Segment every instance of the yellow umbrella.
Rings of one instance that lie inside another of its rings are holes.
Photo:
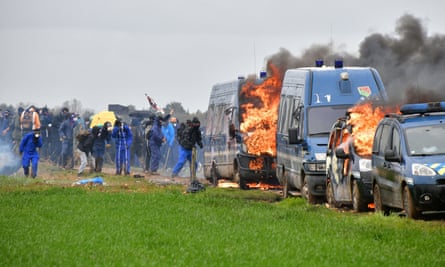
[[[114,112],[110,111],[103,111],[93,115],[90,125],[90,129],[91,128],[95,126],[102,126],[106,123],[104,122],[109,122],[113,125],[116,120],[116,116],[115,116]]]

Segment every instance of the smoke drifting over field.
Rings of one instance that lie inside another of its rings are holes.
[[[391,101],[399,103],[409,103],[427,101],[445,101],[445,80],[443,76],[445,72],[445,35],[439,35],[428,36],[427,31],[420,20],[412,15],[406,14],[398,19],[395,28],[396,36],[375,33],[368,36],[361,42],[358,57],[342,51],[333,51],[332,44],[314,45],[302,53],[301,57],[295,57],[287,50],[282,48],[278,53],[273,55],[268,59],[268,63],[273,63],[284,73],[285,69],[314,65],[314,60],[321,57],[327,65],[333,65],[334,59],[343,58],[345,66],[368,66],[376,68],[381,76]]]

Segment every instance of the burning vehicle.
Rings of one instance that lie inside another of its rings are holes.
[[[296,188],[310,204],[325,201],[326,187],[326,153],[328,146],[328,140],[331,127],[336,120],[345,115],[347,110],[358,102],[371,98],[378,100],[387,100],[387,94],[378,72],[374,68],[366,67],[343,67],[343,61],[337,60],[334,66],[327,67],[322,60],[316,60],[316,67],[306,67],[287,70],[284,76],[280,100],[276,137],[277,147],[277,177],[283,188],[283,194],[286,198],[288,193]]]
[[[271,65],[271,75],[267,76],[263,71],[259,77],[240,78],[232,82],[220,83],[213,86],[210,97],[206,120],[206,127],[203,135],[204,149],[204,161],[203,168],[205,178],[217,186],[219,179],[227,179],[238,183],[241,189],[248,189],[254,187],[261,183],[272,186],[279,186],[276,176],[276,143],[275,139],[277,114],[281,85],[281,81]]]
[[[385,107],[379,102],[366,101],[358,104],[349,109],[346,116],[338,119],[331,128],[326,155],[326,196],[328,204],[332,207],[351,206],[355,212],[363,212],[373,207],[373,202],[371,176],[371,153],[373,138],[378,122],[383,118],[386,113],[391,111],[392,107]]]
[[[374,202],[376,212],[383,212],[386,216],[391,210],[404,211],[407,217],[416,219],[421,217],[425,213],[445,211],[445,143],[442,139],[445,135],[445,102],[435,102],[431,103],[406,104],[400,107],[400,114],[388,114],[379,123],[376,130],[372,150],[372,178]]]

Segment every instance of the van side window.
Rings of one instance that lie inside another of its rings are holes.
[[[386,149],[392,148],[391,147],[391,136],[392,138],[391,127],[388,125],[383,125],[382,133],[379,144],[378,155],[383,156]]]
[[[304,109],[301,107],[300,106],[297,110],[297,115],[298,121],[296,118],[295,120],[296,124],[297,124],[299,129],[298,132],[298,137],[302,139],[303,138],[304,124],[304,119],[301,118],[304,118]]]
[[[374,154],[378,154],[379,150],[379,146],[380,142],[379,141],[381,140],[381,136],[383,127],[378,127],[376,131],[374,140],[380,140],[373,143],[372,153]]]
[[[285,131],[287,124],[287,115],[285,111],[288,109],[288,101],[286,101],[287,98],[283,96],[282,97],[281,101],[279,114],[283,114],[282,115],[278,117],[279,121],[278,125],[279,129],[277,129],[277,130],[282,133],[287,131]]]
[[[400,155],[400,136],[399,132],[395,129],[393,130],[392,139],[392,149],[395,153],[395,155]]]

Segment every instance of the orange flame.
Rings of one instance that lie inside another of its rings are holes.
[[[249,163],[249,169],[254,170],[261,170],[263,168],[264,162],[264,158],[255,158],[257,159],[250,160]]]
[[[269,65],[271,75],[264,80],[261,84],[256,84],[254,80],[247,80],[241,89],[241,94],[244,98],[241,105],[242,113],[240,130],[245,136],[244,140],[247,147],[247,152],[254,155],[269,154],[275,157],[276,153],[276,136],[275,136],[277,124],[278,108],[282,82],[281,82],[279,70],[273,64]]]
[[[383,118],[385,114],[390,113],[399,113],[399,107],[388,107],[380,106],[374,107],[373,102],[363,102],[365,103],[358,104],[349,109],[350,114],[347,123],[352,125],[353,129],[352,134],[354,147],[357,153],[358,154],[364,156],[371,156],[373,140],[376,128],[379,121]]]
[[[267,190],[274,189],[282,189],[282,186],[280,185],[275,185],[262,182],[258,182],[260,183],[247,183],[248,188],[253,189]]]

